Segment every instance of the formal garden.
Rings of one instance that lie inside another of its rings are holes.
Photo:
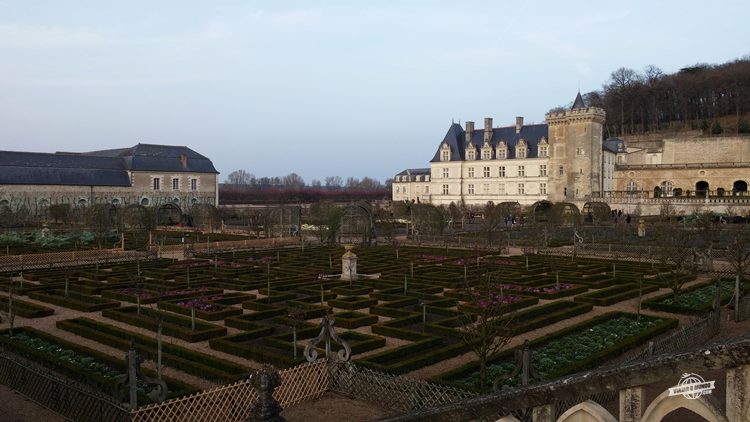
[[[532,352],[533,382],[549,380],[599,366],[684,324],[689,316],[707,314],[714,305],[718,285],[721,304],[729,302],[734,290],[733,279],[709,279],[679,272],[654,260],[618,260],[533,254],[509,256],[479,250],[383,245],[357,248],[357,277],[342,277],[341,247],[316,247],[231,251],[193,256],[189,260],[155,259],[15,271],[2,274],[0,301],[5,317],[14,316],[14,323],[0,334],[1,347],[118,398],[118,383],[127,367],[123,354],[132,348],[154,363],[146,373],[167,383],[170,398],[210,386],[244,379],[262,362],[287,369],[305,362],[305,346],[321,332],[321,318],[331,316],[338,338],[348,344],[354,364],[385,373],[426,377],[429,381],[473,392],[521,384],[517,356],[525,347]],[[314,345],[319,356],[339,351],[340,343]],[[139,387],[140,404],[152,401],[148,384]],[[490,338],[496,348],[477,347]],[[170,368],[170,375],[162,375],[162,368]],[[74,339],[87,339],[86,347]],[[519,341],[533,335],[525,345]]]

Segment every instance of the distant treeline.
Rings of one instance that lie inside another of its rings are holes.
[[[324,200],[338,201],[376,200],[387,199],[391,197],[390,187],[382,186],[375,188],[353,188],[339,187],[335,188],[325,187],[303,187],[293,186],[287,187],[220,184],[219,189],[219,200],[221,204],[257,203],[255,204],[268,203],[297,202],[316,202]]]
[[[629,68],[621,68],[611,73],[610,79],[601,90],[584,95],[588,105],[604,108],[607,114],[605,136],[633,134],[670,129],[701,129],[706,133],[750,133],[746,116],[750,109],[750,55],[740,59],[719,65],[699,64],[681,69],[674,74],[666,74],[654,66],[647,66],[642,73]]]

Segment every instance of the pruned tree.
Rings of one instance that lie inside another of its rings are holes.
[[[498,279],[491,273],[484,273],[473,287],[466,284],[466,290],[468,298],[460,318],[461,325],[458,330],[463,341],[477,357],[480,369],[479,374],[480,388],[484,389],[488,386],[487,371],[487,364],[490,358],[503,349],[510,341],[514,335],[513,316],[511,312],[511,301],[495,283]]]
[[[664,225],[659,231],[657,239],[657,246],[655,256],[661,267],[656,276],[661,283],[672,290],[675,303],[684,284],[693,279],[699,270],[698,251],[695,245],[695,232],[675,225]]]
[[[739,309],[739,299],[741,295],[741,286],[750,271],[750,229],[744,227],[735,229],[726,248],[726,259],[735,275],[735,291],[734,295],[735,311],[735,322],[739,322],[740,318]],[[717,297],[720,295],[717,292]]]
[[[495,204],[490,200],[483,208],[482,212],[483,216],[481,224],[481,230],[486,240],[488,246],[492,245],[495,238],[496,232],[503,222],[504,214],[500,204]]]
[[[110,235],[111,231],[115,225],[115,219],[111,211],[111,205],[98,204],[88,207],[84,212],[84,214],[86,225],[93,231],[98,248],[101,248]]]
[[[410,211],[412,222],[414,229],[420,233],[428,235],[441,235],[445,226],[445,218],[443,213],[440,208],[430,204],[411,204],[411,211]]]

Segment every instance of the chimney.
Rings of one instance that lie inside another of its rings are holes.
[[[492,129],[492,125],[493,119],[488,117],[484,119],[484,141],[485,143],[489,143],[491,141],[493,128]]]
[[[516,133],[520,133],[521,129],[522,129],[523,125],[524,118],[521,116],[517,116],[516,119]]]
[[[473,136],[474,128],[474,122],[470,121],[466,121],[465,124],[465,142],[468,144],[471,140]]]
[[[180,159],[181,165],[183,169],[186,169],[187,167],[187,162],[188,158],[187,155],[183,154],[181,154]]]

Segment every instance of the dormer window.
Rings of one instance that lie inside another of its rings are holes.
[[[526,158],[527,156],[527,150],[528,150],[526,142],[522,139],[521,139],[517,145],[516,148],[516,158]]]
[[[487,142],[485,142],[481,149],[481,156],[482,160],[490,160],[492,157],[492,149],[491,145]]]
[[[467,149],[466,158],[468,160],[475,160],[476,158],[476,152],[473,148],[471,149]]]
[[[500,141],[497,146],[496,149],[496,157],[499,159],[506,159],[508,155],[507,145],[504,141]]]
[[[539,143],[538,157],[548,157],[549,155],[549,146],[545,138],[543,137],[542,137]]]
[[[441,161],[450,161],[451,155],[450,146],[444,143],[441,147]]]

